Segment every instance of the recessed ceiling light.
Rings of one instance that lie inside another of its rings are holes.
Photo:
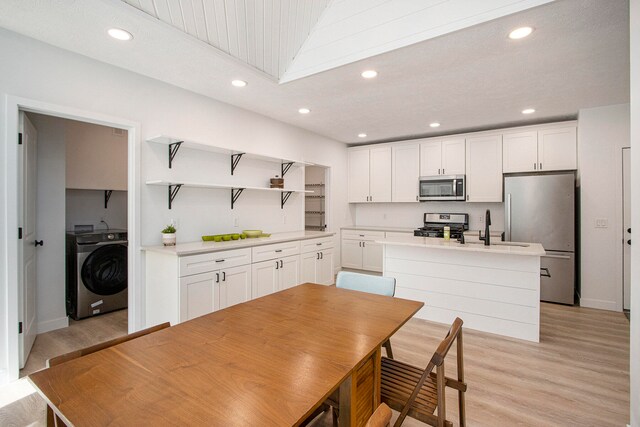
[[[111,37],[121,41],[128,41],[132,39],[133,35],[127,31],[122,29],[114,28],[108,29],[108,33]]]
[[[247,82],[242,80],[234,80],[230,83],[234,86],[237,87],[243,87],[247,86]]]
[[[307,108],[301,108],[297,111],[301,114],[309,114],[311,110]]]
[[[522,109],[522,114],[531,114],[535,112],[536,110],[532,108],[528,108],[523,110]]]
[[[509,33],[509,38],[512,39],[521,39],[528,36],[533,32],[533,28],[529,27],[522,27],[515,29]]]
[[[361,75],[363,78],[368,79],[374,78],[378,75],[377,71],[373,70],[367,70],[363,72],[362,71]]]
[[[436,122],[432,123],[429,126],[433,128],[436,128],[440,126],[440,123]]]
[[[367,137],[367,134],[365,133],[359,133],[358,136],[359,138],[363,138]]]

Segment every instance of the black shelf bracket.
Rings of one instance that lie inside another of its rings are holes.
[[[172,208],[172,204],[179,191],[183,184],[174,184],[168,186],[168,208],[170,209]]]
[[[112,194],[113,190],[105,190],[104,193],[104,208],[107,209],[108,207],[108,203]]]
[[[244,190],[244,188],[238,188],[236,189],[232,188],[231,191],[231,209],[233,209],[236,202],[239,197]]]
[[[236,154],[232,154],[231,157],[231,175],[233,175],[236,168],[240,160],[245,153],[240,153]]]
[[[181,145],[184,141],[181,141],[169,144],[168,148],[169,160],[169,167],[171,170],[172,166],[172,163]]]
[[[282,192],[281,193],[281,209],[283,209],[285,205],[292,193],[291,191],[284,191]]]
[[[282,162],[284,163],[281,163],[281,178],[282,176],[282,179],[292,166],[293,166],[294,162],[290,162],[286,163]]]

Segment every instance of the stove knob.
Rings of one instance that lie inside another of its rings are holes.
[[[109,240],[113,240],[115,239],[115,235],[113,234],[107,234],[107,239]]]

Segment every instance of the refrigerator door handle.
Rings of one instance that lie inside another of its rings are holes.
[[[508,193],[507,195],[505,208],[506,210],[506,219],[507,223],[506,232],[506,241],[511,241],[511,193]]]
[[[544,267],[541,267],[540,270],[540,276],[543,277],[551,277],[551,275],[548,268]]]
[[[566,255],[544,255],[541,257],[552,258],[559,259],[563,259],[570,260],[571,258],[570,256]]]

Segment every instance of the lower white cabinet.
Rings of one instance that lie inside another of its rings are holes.
[[[180,322],[192,319],[251,299],[251,269],[249,265],[237,267],[192,275],[180,278],[180,289],[179,302]]]
[[[298,285],[300,282],[300,257],[297,255],[277,259],[264,261],[252,264],[252,282],[251,286],[252,298],[256,298],[268,295],[272,293]]]
[[[349,230],[344,230],[342,234],[342,267],[347,268],[364,270],[382,272],[382,245],[374,241],[385,237],[385,232]]]
[[[302,272],[301,279],[301,283],[315,283],[319,284],[330,285],[334,283],[334,263],[333,259],[334,255],[334,248],[324,248],[320,251],[304,253],[301,256],[301,266]]]

